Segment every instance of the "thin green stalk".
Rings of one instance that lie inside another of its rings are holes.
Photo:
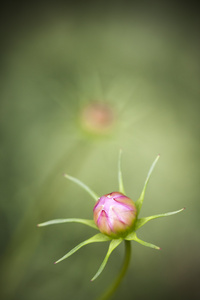
[[[124,240],[125,244],[125,256],[123,264],[121,269],[118,275],[114,281],[110,286],[97,300],[107,300],[111,298],[113,296],[120,284],[125,275],[128,268],[131,256],[131,242],[126,240]]]

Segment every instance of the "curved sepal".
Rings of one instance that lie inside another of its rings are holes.
[[[170,216],[178,213],[183,211],[186,208],[182,208],[182,209],[176,211],[160,214],[151,216],[138,219],[135,225],[134,230],[137,230],[147,223],[149,221],[157,218]]]
[[[137,242],[143,245],[144,246],[152,248],[159,250],[161,249],[161,248],[155,245],[144,241],[138,238],[135,232],[133,232],[129,234],[125,239],[126,240],[130,240],[128,241],[132,240]]]
[[[99,242],[103,242],[110,241],[110,238],[101,233],[97,234],[81,243],[75,247],[65,255],[54,263],[56,264],[60,262],[67,258],[73,254],[81,248],[86,245],[92,243]]]
[[[81,181],[78,179],[67,174],[64,174],[64,177],[75,183],[81,187],[91,195],[89,196],[93,196],[92,197],[96,202],[99,198],[99,196],[85,184]]]
[[[160,156],[161,155],[158,155],[151,166],[147,175],[147,176],[142,192],[139,198],[136,202],[137,211],[138,215],[140,211],[142,206],[145,194],[145,193],[149,179],[156,164]]]
[[[57,224],[68,223],[73,222],[77,223],[81,223],[93,228],[97,229],[98,231],[98,229],[94,221],[94,220],[81,219],[77,218],[70,218],[66,219],[58,219],[52,220],[38,224],[37,226],[40,227],[52,225]]]
[[[100,267],[95,275],[91,280],[92,281],[94,281],[101,273],[105,267],[109,257],[114,249],[121,243],[123,239],[113,239],[110,243],[109,248],[105,257]]]
[[[123,181],[121,167],[121,161],[122,151],[120,148],[118,163],[118,177],[119,191],[120,193],[125,194],[124,186]]]

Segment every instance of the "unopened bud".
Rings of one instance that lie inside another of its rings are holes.
[[[117,238],[124,237],[133,229],[134,224],[136,220],[136,214],[137,212],[135,204],[132,200],[123,194],[119,192],[113,192],[100,197],[93,209],[94,215],[94,220],[97,226],[102,233],[109,236],[113,238]]]
[[[81,113],[81,123],[82,127],[86,132],[96,134],[103,134],[110,133],[113,127],[114,123],[114,115],[113,111],[110,106],[104,103],[100,102],[92,102],[87,106],[85,107]]]

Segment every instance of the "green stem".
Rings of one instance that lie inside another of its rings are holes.
[[[98,300],[107,300],[111,298],[116,291],[120,284],[122,280],[125,275],[128,268],[131,256],[131,242],[126,240],[124,240],[125,244],[125,256],[123,264],[121,269],[118,275],[114,281],[110,286],[101,296]]]

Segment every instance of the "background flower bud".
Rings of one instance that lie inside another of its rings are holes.
[[[113,192],[100,197],[93,209],[94,215],[94,220],[100,231],[101,232],[113,238],[118,238],[126,236],[132,229],[134,225],[136,218],[136,212],[137,214],[135,203],[129,198],[123,194],[119,192]]]
[[[103,134],[110,133],[113,128],[115,122],[114,113],[113,109],[109,105],[102,102],[91,102],[90,104],[85,107],[84,108],[81,113],[81,125],[84,130],[89,133],[96,134]]]

